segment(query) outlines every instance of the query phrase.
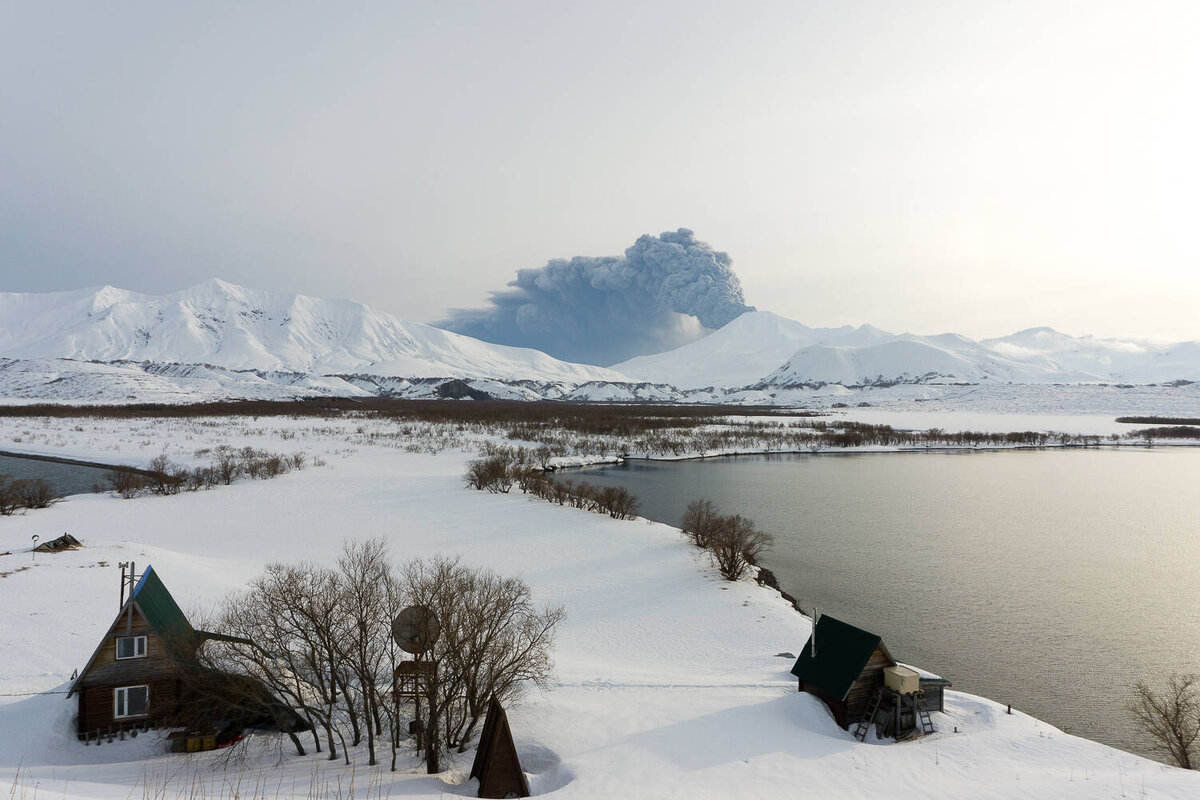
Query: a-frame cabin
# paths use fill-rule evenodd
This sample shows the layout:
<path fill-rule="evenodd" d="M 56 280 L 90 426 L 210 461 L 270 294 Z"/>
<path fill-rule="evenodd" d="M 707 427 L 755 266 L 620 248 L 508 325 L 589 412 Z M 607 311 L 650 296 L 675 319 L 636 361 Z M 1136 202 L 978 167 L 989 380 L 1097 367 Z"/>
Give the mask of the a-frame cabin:
<path fill-rule="evenodd" d="M 67 697 L 78 695 L 77 733 L 82 737 L 95 732 L 161 725 L 177 711 L 182 698 L 184 670 L 196 662 L 196 649 L 201 639 L 152 567 L 148 566 L 89 660 L 72 685 Z"/>
<path fill-rule="evenodd" d="M 195 630 L 152 567 L 148 566 L 82 671 L 72 685 L 67 697 L 78 695 L 77 733 L 82 738 L 124 729 L 160 727 L 180 723 L 236 732 L 249 725 L 293 733 L 309 729 L 310 724 L 272 695 L 268 688 L 252 677 L 224 673 L 201 666 L 197 658 L 198 647 L 207 638 L 253 646 L 248 640 Z"/>
<path fill-rule="evenodd" d="M 798 678 L 800 691 L 815 695 L 828 706 L 839 726 L 846 730 L 861 719 L 875 691 L 883 682 L 883 669 L 897 664 L 882 642 L 881 637 L 827 615 L 822 615 L 815 624 L 813 632 L 790 672 Z"/>
<path fill-rule="evenodd" d="M 77 732 L 81 737 L 96 732 L 155 726 L 164 723 L 178 708 L 183 692 L 182 680 L 185 667 L 195 663 L 195 651 L 201 639 L 152 567 L 148 566 L 89 660 L 72 685 L 67 697 L 78 695 Z"/>

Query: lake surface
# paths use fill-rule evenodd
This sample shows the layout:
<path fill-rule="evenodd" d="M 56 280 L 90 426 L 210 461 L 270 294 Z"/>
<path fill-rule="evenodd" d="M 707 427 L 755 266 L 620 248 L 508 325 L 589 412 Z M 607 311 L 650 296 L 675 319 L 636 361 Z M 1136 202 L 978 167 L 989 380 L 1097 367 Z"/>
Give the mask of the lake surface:
<path fill-rule="evenodd" d="M 763 561 L 806 609 L 816 608 L 880 635 L 895 658 L 946 676 L 957 689 L 1008 703 L 1069 732 L 1144 754 L 1148 752 L 1125 712 L 1130 683 L 1142 677 L 1155 684 L 1172 672 L 1200 672 L 1200 449 L 1156 448 L 849 455 L 747 456 L 684 462 L 644 462 L 567 471 L 562 477 L 626 487 L 640 498 L 643 516 L 676 525 L 689 500 L 708 497 L 725 513 L 742 513 L 776 538 Z M 780 648 L 798 652 L 804 642 L 780 642 Z"/>
<path fill-rule="evenodd" d="M 0 475 L 7 475 L 11 480 L 42 478 L 55 487 L 61 495 L 90 493 L 93 489 L 94 484 L 106 485 L 107 468 L 100 468 L 0 455 Z"/>

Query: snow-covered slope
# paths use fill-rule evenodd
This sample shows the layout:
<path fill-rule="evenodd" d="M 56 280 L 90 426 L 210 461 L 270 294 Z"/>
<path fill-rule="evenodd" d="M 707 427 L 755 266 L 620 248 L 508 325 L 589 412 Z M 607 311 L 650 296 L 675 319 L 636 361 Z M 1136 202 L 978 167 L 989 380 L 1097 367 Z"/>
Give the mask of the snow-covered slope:
<path fill-rule="evenodd" d="M 1054 364 L 1062 371 L 1091 374 L 1115 380 L 1133 383 L 1151 383 L 1200 378 L 1200 342 L 1161 344 L 1133 340 L 1101 339 L 1090 336 L 1073 337 L 1046 327 L 1024 330 L 1005 337 L 982 340 L 981 345 L 1013 359 Z"/>
<path fill-rule="evenodd" d="M 638 380 L 668 383 L 680 388 L 694 388 L 714 386 L 739 387 L 756 383 L 803 347 L 821 344 L 861 345 L 883 341 L 892 336 L 870 326 L 815 329 L 767 311 L 755 311 L 743 314 L 710 335 L 669 352 L 637 357 L 615 365 L 613 369 Z"/>
<path fill-rule="evenodd" d="M 1070 337 L 1047 328 L 1032 329 L 999 339 L 975 341 L 957 334 L 932 335 L 892 334 L 869 326 L 816 329 L 765 311 L 747 313 L 702 339 L 669 352 L 632 359 L 612 367 L 637 380 L 670 383 L 679 388 L 812 385 L 816 384 L 873 385 L 896 383 L 1100 383 L 1105 382 L 1160 383 L 1182 380 L 1200 380 L 1200 342 L 1160 345 L 1136 341 Z"/>
<path fill-rule="evenodd" d="M 322 375 L 361 373 L 423 378 L 438 377 L 570 380 L 623 380 L 623 376 L 603 368 L 562 362 L 536 350 L 495 345 L 422 324 L 408 322 L 355 302 L 252 290 L 215 279 L 179 292 L 160 296 L 139 295 L 110 287 L 43 294 L 0 293 L 0 357 L 27 359 L 61 358 L 85 361 L 141 361 L 214 365 L 236 370 L 278 370 Z"/>

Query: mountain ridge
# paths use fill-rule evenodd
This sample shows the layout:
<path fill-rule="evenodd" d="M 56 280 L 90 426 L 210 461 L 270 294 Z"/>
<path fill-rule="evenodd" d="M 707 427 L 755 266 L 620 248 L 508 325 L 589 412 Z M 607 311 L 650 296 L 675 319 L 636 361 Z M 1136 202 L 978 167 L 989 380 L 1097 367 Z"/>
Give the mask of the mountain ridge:
<path fill-rule="evenodd" d="M 420 323 L 406 322 L 386 313 L 351 300 L 332 300 L 244 288 L 217 278 L 182 290 L 155 297 L 107 286 L 57 293 L 0 293 L 0 356 L 25 359 L 62 358 L 83 361 L 118 361 L 208 364 L 234 370 L 274 370 L 324 374 L 361 372 L 406 377 L 537 378 L 579 381 L 624 379 L 606 368 L 560 361 L 536 350 L 491 344 Z"/>
<path fill-rule="evenodd" d="M 1183 380 L 1200 380 L 1200 342 L 1160 344 L 1144 341 L 1070 336 L 1047 327 L 1031 328 L 1003 337 L 977 341 L 955 333 L 927 335 L 892 334 L 868 325 L 814 329 L 770 312 L 756 311 L 744 314 L 710 335 L 677 349 L 615 364 L 612 368 L 635 379 L 671 383 L 681 389 L 789 386 L 836 384 L 855 386 L 895 383 L 953 383 L 1004 382 L 1037 384 L 1125 382 L 1149 384 Z M 772 359 L 777 359 L 775 367 L 761 368 Z"/>
<path fill-rule="evenodd" d="M 52 293 L 0 293 L 0 398 L 24 401 L 42 397 L 65 402 L 103 397 L 106 402 L 135 402 L 149 396 L 185 403 L 188 398 L 354 396 L 431 397 L 632 402 L 777 402 L 814 387 L 835 386 L 1054 384 L 1159 384 L 1200 381 L 1200 342 L 1161 343 L 1071 336 L 1043 326 L 977 342 L 959 334 L 893 334 L 868 325 L 815 328 L 768 311 L 749 311 L 703 338 L 670 351 L 633 358 L 609 368 L 560 361 L 538 350 L 496 345 L 420 323 L 407 322 L 355 301 L 249 289 L 217 278 L 165 295 L 147 295 L 106 285 Z"/>

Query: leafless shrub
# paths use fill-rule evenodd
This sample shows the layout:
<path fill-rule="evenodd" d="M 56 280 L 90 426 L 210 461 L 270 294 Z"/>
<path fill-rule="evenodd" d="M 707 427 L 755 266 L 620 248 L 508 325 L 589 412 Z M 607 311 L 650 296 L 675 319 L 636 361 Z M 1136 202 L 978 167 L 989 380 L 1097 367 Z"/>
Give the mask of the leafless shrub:
<path fill-rule="evenodd" d="M 224 484 L 229 485 L 241 475 L 242 471 L 241 460 L 236 452 L 227 446 L 221 446 L 215 449 L 216 457 L 213 466 L 216 470 L 219 481 Z"/>
<path fill-rule="evenodd" d="M 465 478 L 469 487 L 479 490 L 485 490 L 492 493 L 508 493 L 516 481 L 508 458 L 502 455 L 494 455 L 483 458 L 473 460 L 468 463 Z"/>
<path fill-rule="evenodd" d="M 1144 681 L 1138 681 L 1133 688 L 1133 696 L 1128 705 L 1128 710 L 1138 728 L 1145 736 L 1150 747 L 1167 758 L 1170 763 L 1185 769 L 1194 769 L 1200 766 L 1200 674 L 1172 674 L 1168 679 L 1165 687 L 1160 690 L 1150 686 Z"/>
<path fill-rule="evenodd" d="M 698 547 L 707 548 L 712 532 L 715 523 L 720 517 L 712 501 L 707 499 L 699 499 L 689 503 L 681 520 L 680 526 L 683 533 Z"/>
<path fill-rule="evenodd" d="M 639 509 L 639 501 L 633 494 L 623 487 L 613 486 L 607 486 L 598 490 L 594 496 L 599 510 L 615 519 L 634 519 Z"/>
<path fill-rule="evenodd" d="M 138 496 L 148 488 L 148 482 L 145 476 L 130 470 L 118 469 L 109 471 L 106 475 L 106 480 L 111 490 L 124 499 L 131 499 Z"/>
<path fill-rule="evenodd" d="M 11 515 L 21 506 L 21 501 L 18 493 L 12 482 L 10 482 L 7 475 L 0 475 L 0 515 L 6 516 Z"/>
<path fill-rule="evenodd" d="M 218 482 L 218 473 L 216 468 L 211 466 L 203 466 L 183 471 L 181 477 L 184 487 L 187 491 L 198 491 L 202 489 L 212 489 Z"/>
<path fill-rule="evenodd" d="M 15 492 L 22 506 L 29 509 L 39 509 L 46 508 L 60 500 L 61 496 L 53 486 L 41 478 L 25 480 L 19 480 L 11 482 L 11 490 Z"/>
<path fill-rule="evenodd" d="M 707 542 L 707 547 L 722 577 L 730 581 L 735 581 L 744 575 L 748 567 L 756 565 L 759 557 L 772 543 L 772 536 L 758 529 L 752 521 L 739 515 L 717 517 L 712 526 Z"/>
<path fill-rule="evenodd" d="M 162 454 L 152 459 L 148 467 L 147 479 L 149 488 L 153 493 L 163 495 L 173 495 L 179 493 L 183 485 L 182 468 L 172 462 L 166 455 Z"/>

